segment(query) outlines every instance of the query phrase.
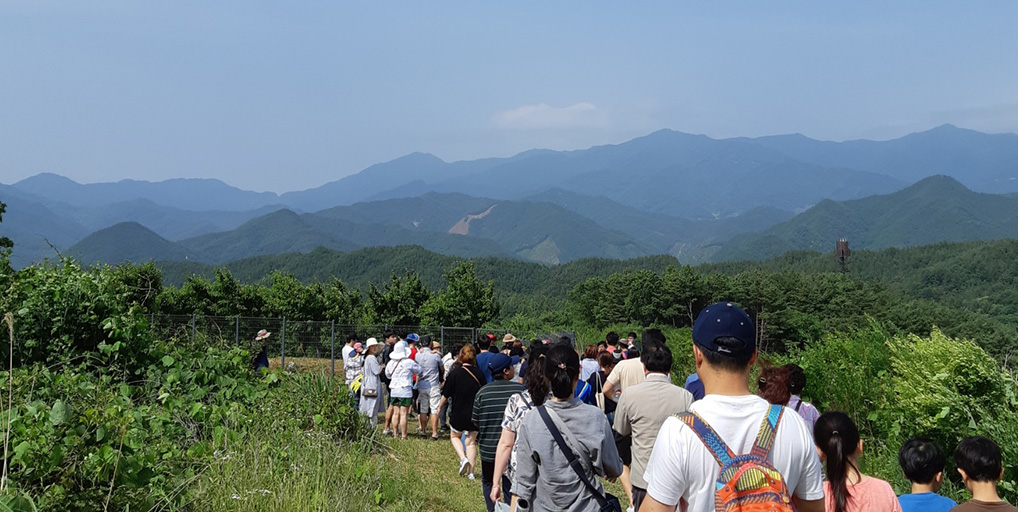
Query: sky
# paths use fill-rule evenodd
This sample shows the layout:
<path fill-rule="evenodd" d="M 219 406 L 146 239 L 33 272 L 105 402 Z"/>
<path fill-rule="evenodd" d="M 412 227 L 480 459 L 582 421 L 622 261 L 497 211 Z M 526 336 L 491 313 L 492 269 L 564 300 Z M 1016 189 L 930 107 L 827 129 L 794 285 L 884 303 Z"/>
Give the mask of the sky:
<path fill-rule="evenodd" d="M 448 161 L 508 156 L 533 148 L 564 150 L 618 143 L 665 128 L 719 138 L 799 133 L 821 140 L 891 139 L 947 123 L 989 133 L 1018 132 L 1018 1 L 695 2 L 679 1 L 611 2 L 557 0 L 553 2 L 363 1 L 94 1 L 0 0 L 0 183 L 9 184 L 42 172 L 54 172 L 84 183 L 131 179 L 155 181 L 181 177 L 216 178 L 243 189 L 281 193 L 315 187 L 412 152 L 426 152 Z"/>

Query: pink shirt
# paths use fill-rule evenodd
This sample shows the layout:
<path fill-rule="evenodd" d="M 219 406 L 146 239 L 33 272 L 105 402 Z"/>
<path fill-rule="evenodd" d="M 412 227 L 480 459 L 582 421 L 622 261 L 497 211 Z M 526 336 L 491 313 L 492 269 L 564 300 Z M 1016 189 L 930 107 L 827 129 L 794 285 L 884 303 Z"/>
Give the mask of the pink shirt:
<path fill-rule="evenodd" d="M 869 511 L 902 512 L 901 507 L 896 495 L 889 483 L 878 478 L 866 476 L 860 483 L 848 486 L 849 496 L 846 507 L 846 512 L 865 512 Z M 824 489 L 825 512 L 832 512 L 836 509 L 830 483 L 826 481 L 823 483 Z"/>

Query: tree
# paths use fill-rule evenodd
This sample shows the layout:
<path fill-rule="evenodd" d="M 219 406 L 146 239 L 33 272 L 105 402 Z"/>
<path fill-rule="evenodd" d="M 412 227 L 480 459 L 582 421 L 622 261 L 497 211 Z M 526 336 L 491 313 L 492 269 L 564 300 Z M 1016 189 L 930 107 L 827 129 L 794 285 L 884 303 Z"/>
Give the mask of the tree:
<path fill-rule="evenodd" d="M 388 325 L 413 326 L 420 325 L 422 308 L 431 297 L 431 293 L 426 288 L 416 271 L 407 270 L 403 278 L 391 272 L 389 285 L 383 291 L 371 283 L 368 292 L 368 315 L 372 322 Z"/>
<path fill-rule="evenodd" d="M 443 275 L 448 287 L 426 303 L 422 316 L 427 323 L 441 325 L 456 326 L 479 327 L 494 319 L 500 311 L 500 305 L 496 299 L 493 282 L 489 281 L 486 286 L 477 279 L 473 262 L 458 262 Z"/>
<path fill-rule="evenodd" d="M 9 276 L 11 271 L 10 262 L 10 257 L 13 246 L 13 241 L 5 236 L 0 236 L 0 276 Z M 0 201 L 0 223 L 2 223 L 3 215 L 6 211 L 6 204 Z"/>

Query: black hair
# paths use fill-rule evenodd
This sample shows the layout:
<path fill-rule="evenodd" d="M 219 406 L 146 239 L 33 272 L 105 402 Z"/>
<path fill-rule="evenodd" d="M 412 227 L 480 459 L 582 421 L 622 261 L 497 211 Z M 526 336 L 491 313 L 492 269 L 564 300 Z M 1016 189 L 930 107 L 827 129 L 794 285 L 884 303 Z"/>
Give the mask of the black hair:
<path fill-rule="evenodd" d="M 598 364 L 601 369 L 605 368 L 609 366 L 614 366 L 616 363 L 613 354 L 606 351 L 601 351 L 598 356 Z"/>
<path fill-rule="evenodd" d="M 619 335 L 613 331 L 609 331 L 606 336 L 606 341 L 608 345 L 615 346 L 618 344 L 619 339 Z"/>
<path fill-rule="evenodd" d="M 670 373 L 673 362 L 673 357 L 670 350 L 666 345 L 649 350 L 642 355 L 641 361 L 648 372 Z"/>
<path fill-rule="evenodd" d="M 605 341 L 600 341 L 599 343 L 598 341 L 597 347 L 599 352 L 605 350 L 607 347 L 607 342 Z"/>
<path fill-rule="evenodd" d="M 631 331 L 627 334 L 627 338 L 631 338 L 635 339 L 637 338 L 637 334 L 633 331 Z M 658 332 L 660 332 L 660 330 L 656 329 Z"/>
<path fill-rule="evenodd" d="M 451 352 L 454 356 L 454 358 L 458 356 L 459 352 L 461 351 L 464 344 L 462 343 L 453 343 Z"/>
<path fill-rule="evenodd" d="M 524 349 L 520 346 L 516 346 L 514 345 L 510 350 L 510 356 L 524 357 L 525 353 Z"/>
<path fill-rule="evenodd" d="M 816 445 L 826 456 L 827 476 L 831 487 L 834 504 L 833 512 L 846 512 L 848 499 L 850 495 L 847 484 L 850 468 L 859 474 L 859 470 L 848 458 L 855 453 L 858 447 L 860 438 L 857 426 L 847 414 L 837 411 L 832 411 L 823 414 L 819 417 L 814 427 L 814 438 Z"/>
<path fill-rule="evenodd" d="M 995 482 L 1000 478 L 1002 467 L 1002 456 L 1000 448 L 993 440 L 980 436 L 971 436 L 963 439 L 955 449 L 954 458 L 957 468 L 963 470 L 971 480 L 979 482 Z"/>
<path fill-rule="evenodd" d="M 390 330 L 386 330 L 383 334 L 383 339 L 387 339 L 394 336 L 398 336 L 395 332 Z"/>
<path fill-rule="evenodd" d="M 919 484 L 929 484 L 933 482 L 937 474 L 943 472 L 945 464 L 945 457 L 939 448 L 930 438 L 912 438 L 904 443 L 899 452 L 899 463 L 906 477 L 912 482 Z"/>
<path fill-rule="evenodd" d="M 550 391 L 550 384 L 546 376 L 546 355 L 548 348 L 541 341 L 531 345 L 527 360 L 527 369 L 524 379 L 524 385 L 529 393 L 534 404 L 538 406 L 544 403 Z"/>
<path fill-rule="evenodd" d="M 557 344 L 549 349 L 546 358 L 545 374 L 549 382 L 553 396 L 559 399 L 568 399 L 574 395 L 574 381 L 578 378 L 580 371 L 580 363 L 578 354 L 569 345 Z"/>
<path fill-rule="evenodd" d="M 661 346 L 666 346 L 666 340 L 665 336 L 660 329 L 654 328 L 644 329 L 641 336 L 641 342 L 645 351 L 651 350 L 652 347 Z"/>
<path fill-rule="evenodd" d="M 348 342 L 352 340 L 355 341 L 359 341 L 359 338 L 356 332 L 352 332 L 348 334 L 347 338 Z"/>
<path fill-rule="evenodd" d="M 639 349 L 634 347 L 627 350 L 626 354 L 628 359 L 638 358 L 636 357 L 641 357 L 641 353 Z"/>
<path fill-rule="evenodd" d="M 790 363 L 785 366 L 788 367 L 790 372 L 788 386 L 790 394 L 795 395 L 800 395 L 806 384 L 806 377 L 803 369 L 798 365 L 794 363 Z"/>
<path fill-rule="evenodd" d="M 701 345 L 697 345 L 707 361 L 711 366 L 725 371 L 734 372 L 745 370 L 753 356 L 753 352 L 745 353 L 741 353 L 737 356 L 730 355 L 717 351 L 711 350 Z M 721 337 L 714 340 L 714 345 L 729 348 L 733 351 L 741 352 L 745 345 L 743 341 L 733 337 Z"/>
<path fill-rule="evenodd" d="M 491 344 L 491 339 L 486 334 L 482 334 L 477 337 L 477 344 L 480 351 L 484 351 L 488 350 Z"/>

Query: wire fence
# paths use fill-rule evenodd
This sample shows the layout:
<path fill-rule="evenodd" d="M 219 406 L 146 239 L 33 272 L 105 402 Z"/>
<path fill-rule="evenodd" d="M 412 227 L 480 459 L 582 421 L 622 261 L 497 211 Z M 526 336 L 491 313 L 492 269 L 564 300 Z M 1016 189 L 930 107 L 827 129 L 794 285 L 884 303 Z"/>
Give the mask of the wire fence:
<path fill-rule="evenodd" d="M 526 346 L 527 340 L 536 339 L 558 340 L 564 336 L 575 341 L 574 331 L 511 333 L 510 329 L 492 328 L 337 323 L 333 321 L 313 321 L 258 317 L 187 315 L 153 315 L 150 319 L 150 328 L 156 337 L 186 339 L 195 342 L 226 342 L 260 351 L 262 343 L 254 341 L 260 330 L 271 332 L 269 341 L 263 342 L 270 361 L 270 368 L 280 367 L 285 369 L 326 372 L 335 376 L 339 355 L 339 373 L 343 372 L 341 351 L 350 334 L 356 334 L 362 342 L 371 336 L 384 343 L 384 332 L 391 331 L 399 334 L 414 333 L 428 336 L 441 344 L 443 354 L 457 344 L 473 343 L 482 334 L 493 334 L 500 345 L 506 334 L 516 334 Z"/>

